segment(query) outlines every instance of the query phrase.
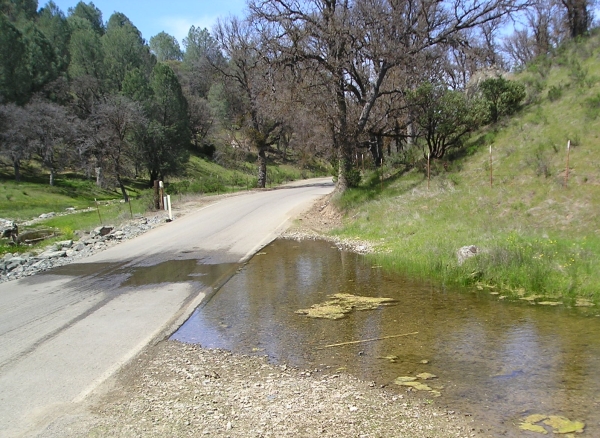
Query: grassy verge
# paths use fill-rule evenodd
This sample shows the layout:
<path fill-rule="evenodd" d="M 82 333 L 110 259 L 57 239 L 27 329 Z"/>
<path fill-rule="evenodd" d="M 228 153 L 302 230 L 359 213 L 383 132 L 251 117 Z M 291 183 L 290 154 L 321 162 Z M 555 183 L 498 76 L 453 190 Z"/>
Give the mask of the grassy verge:
<path fill-rule="evenodd" d="M 600 239 L 593 230 L 600 225 L 596 219 L 587 213 L 573 214 L 567 201 L 572 192 L 556 193 L 551 188 L 545 193 L 536 193 L 534 186 L 526 191 L 530 196 L 515 197 L 511 190 L 461 187 L 448 183 L 446 178 L 436 176 L 428 191 L 422 176 L 416 172 L 410 172 L 390 184 L 384 193 L 374 186 L 351 190 L 337 202 L 347 211 L 345 226 L 336 233 L 344 237 L 372 240 L 376 244 L 380 252 L 372 257 L 385 268 L 424 278 L 433 278 L 448 284 L 471 285 L 493 289 L 506 294 L 568 298 L 585 297 L 598 299 L 600 295 L 600 271 L 595 268 L 600 265 Z M 475 244 L 482 252 L 460 265 L 456 253 L 459 247 Z"/>

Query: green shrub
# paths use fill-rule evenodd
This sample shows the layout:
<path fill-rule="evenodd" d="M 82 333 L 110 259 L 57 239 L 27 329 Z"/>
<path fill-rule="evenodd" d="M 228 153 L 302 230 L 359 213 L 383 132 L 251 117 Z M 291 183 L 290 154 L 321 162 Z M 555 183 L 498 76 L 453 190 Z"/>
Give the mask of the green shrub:
<path fill-rule="evenodd" d="M 548 91 L 548 99 L 552 102 L 554 102 L 558 100 L 562 97 L 563 93 L 563 91 L 562 86 L 556 86 L 552 85 Z"/>

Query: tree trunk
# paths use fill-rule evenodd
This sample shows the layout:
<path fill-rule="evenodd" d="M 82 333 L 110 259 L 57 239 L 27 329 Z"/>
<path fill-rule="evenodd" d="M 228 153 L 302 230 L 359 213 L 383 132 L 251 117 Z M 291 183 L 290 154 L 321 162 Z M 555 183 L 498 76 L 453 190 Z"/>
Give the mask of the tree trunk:
<path fill-rule="evenodd" d="M 13 162 L 14 172 L 15 180 L 16 182 L 20 182 L 21 178 L 20 169 L 20 163 L 18 160 Z"/>
<path fill-rule="evenodd" d="M 372 134 L 370 137 L 369 148 L 372 154 L 374 162 L 376 167 L 380 167 L 382 163 L 383 159 L 383 153 L 382 140 L 381 136 L 375 135 Z"/>
<path fill-rule="evenodd" d="M 103 183 L 103 178 L 102 169 L 101 167 L 97 167 L 95 168 L 96 178 L 96 184 L 98 187 L 102 187 Z"/>
<path fill-rule="evenodd" d="M 585 35 L 587 33 L 590 23 L 590 14 L 588 10 L 587 0 L 562 0 L 562 2 L 567 11 L 568 24 L 570 29 L 571 37 L 574 38 Z"/>
<path fill-rule="evenodd" d="M 266 184 L 267 172 L 266 153 L 264 148 L 260 148 L 258 155 L 258 177 L 257 188 L 265 188 Z"/>
<path fill-rule="evenodd" d="M 338 164 L 339 168 L 338 171 L 338 175 L 336 187 L 336 191 L 343 193 L 345 191 L 349 188 L 348 173 L 351 167 L 350 160 L 347 155 L 346 146 L 343 142 L 342 144 L 337 146 Z"/>
<path fill-rule="evenodd" d="M 334 134 L 334 145 L 336 149 L 338 164 L 338 177 L 335 191 L 343 193 L 349 188 L 348 172 L 351 165 L 351 155 L 349 152 L 348 137 L 347 108 L 343 76 L 343 72 L 339 71 L 338 74 L 340 78 L 338 81 L 338 88 L 336 91 L 336 103 L 338 114 L 338 132 Z"/>
<path fill-rule="evenodd" d="M 116 177 L 117 181 L 122 193 L 123 197 L 123 198 L 126 203 L 129 202 L 129 197 L 128 195 L 125 187 L 120 176 L 121 175 L 116 175 Z"/>
<path fill-rule="evenodd" d="M 50 186 L 54 186 L 55 176 L 55 172 L 53 168 L 50 169 L 49 184 Z"/>
<path fill-rule="evenodd" d="M 154 185 L 154 181 L 158 180 L 158 172 L 156 171 L 151 170 L 149 173 L 150 175 L 149 183 L 149 187 L 153 187 Z"/>

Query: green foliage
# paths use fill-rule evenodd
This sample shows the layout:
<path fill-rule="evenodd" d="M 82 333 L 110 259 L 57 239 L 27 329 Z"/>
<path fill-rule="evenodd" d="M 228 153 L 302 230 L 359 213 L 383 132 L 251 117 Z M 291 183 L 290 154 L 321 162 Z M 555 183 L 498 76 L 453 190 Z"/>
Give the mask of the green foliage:
<path fill-rule="evenodd" d="M 587 84 L 586 80 L 588 77 L 588 70 L 582 66 L 578 59 L 573 58 L 570 63 L 570 67 L 569 76 L 575 85 L 579 87 L 583 87 Z"/>
<path fill-rule="evenodd" d="M 49 1 L 40 11 L 36 23 L 39 29 L 45 36 L 51 44 L 55 52 L 57 68 L 60 72 L 66 71 L 70 60 L 70 56 L 68 50 L 68 46 L 71 32 L 66 18 L 64 14 L 53 1 Z"/>
<path fill-rule="evenodd" d="M 229 124 L 230 114 L 229 102 L 228 102 L 223 83 L 216 83 L 211 86 L 207 98 L 210 110 L 213 116 L 226 127 Z"/>
<path fill-rule="evenodd" d="M 153 70 L 150 82 L 150 87 L 152 94 L 149 104 L 149 111 L 150 121 L 147 131 L 138 136 L 138 142 L 142 151 L 140 158 L 143 160 L 149 173 L 151 182 L 157 179 L 163 179 L 169 175 L 175 175 L 181 171 L 189 156 L 188 147 L 190 143 L 190 133 L 188 126 L 187 103 L 183 95 L 178 79 L 171 67 L 163 63 L 158 63 Z"/>
<path fill-rule="evenodd" d="M 212 37 L 209 31 L 205 28 L 191 26 L 187 36 L 183 40 L 183 46 L 185 47 L 184 62 L 190 65 L 196 64 L 206 58 L 210 58 L 214 59 L 220 57 L 220 52 L 217 41 Z"/>
<path fill-rule="evenodd" d="M 507 116 L 516 113 L 520 108 L 522 102 L 525 98 L 526 94 L 524 85 L 517 82 L 508 80 L 500 76 L 484 80 L 480 85 L 480 90 L 484 99 L 487 101 L 489 109 L 489 122 L 496 123 L 501 116 Z"/>
<path fill-rule="evenodd" d="M 72 15 L 69 19 L 69 23 L 72 29 L 73 29 L 69 43 L 69 51 L 71 58 L 68 70 L 70 76 L 74 78 L 85 76 L 90 76 L 100 80 L 104 78 L 104 50 L 101 40 L 101 35 L 97 32 L 89 21 Z"/>
<path fill-rule="evenodd" d="M 115 13 L 110 18 L 105 33 L 102 37 L 102 43 L 104 55 L 104 62 L 105 82 L 108 90 L 115 92 L 119 92 L 122 90 L 123 82 L 128 72 L 134 69 L 149 72 L 152 67 L 151 57 L 139 30 L 135 27 L 127 17 L 119 13 Z"/>
<path fill-rule="evenodd" d="M 597 118 L 600 114 L 600 93 L 598 93 L 585 99 L 584 102 L 585 114 L 588 119 L 593 120 Z"/>
<path fill-rule="evenodd" d="M 424 138 L 428 147 L 428 152 L 432 158 L 442 158 L 449 149 L 462 147 L 464 139 L 484 121 L 486 117 L 485 107 L 480 99 L 468 99 L 464 92 L 450 90 L 442 84 L 424 83 L 409 98 L 409 102 L 416 110 L 415 122 L 418 127 L 419 136 Z"/>
<path fill-rule="evenodd" d="M 24 40 L 27 46 L 28 59 L 27 64 L 31 82 L 31 93 L 39 92 L 48 83 L 57 78 L 59 72 L 57 55 L 52 45 L 41 31 L 32 23 L 28 23 L 24 28 L 23 32 Z"/>
<path fill-rule="evenodd" d="M 29 92 L 31 85 L 31 77 L 27 68 L 28 64 L 28 53 L 27 46 L 22 34 L 8 19 L 4 14 L 0 14 L 0 96 L 9 102 L 25 103 L 29 97 Z"/>
<path fill-rule="evenodd" d="M 347 164 L 345 171 L 345 175 L 347 183 L 349 188 L 354 188 L 359 186 L 362 177 L 359 169 L 353 167 Z M 331 161 L 331 171 L 330 173 L 333 178 L 334 182 L 338 180 L 339 174 L 339 160 L 336 159 Z"/>
<path fill-rule="evenodd" d="M 548 93 L 548 99 L 552 102 L 554 102 L 562 98 L 563 92 L 562 86 L 558 85 L 558 86 L 553 85 L 549 88 Z"/>
<path fill-rule="evenodd" d="M 82 20 L 88 22 L 92 31 L 100 37 L 104 34 L 105 29 L 102 17 L 102 12 L 91 2 L 87 4 L 81 1 L 73 8 L 69 8 L 69 23 L 76 23 Z"/>
<path fill-rule="evenodd" d="M 152 96 L 152 91 L 148 77 L 140 68 L 133 68 L 126 73 L 122 83 L 122 94 L 137 102 L 144 104 L 148 104 Z"/>
<path fill-rule="evenodd" d="M 183 58 L 183 53 L 176 38 L 163 31 L 150 38 L 149 45 L 151 50 L 157 58 L 158 62 L 171 61 L 181 61 Z"/>

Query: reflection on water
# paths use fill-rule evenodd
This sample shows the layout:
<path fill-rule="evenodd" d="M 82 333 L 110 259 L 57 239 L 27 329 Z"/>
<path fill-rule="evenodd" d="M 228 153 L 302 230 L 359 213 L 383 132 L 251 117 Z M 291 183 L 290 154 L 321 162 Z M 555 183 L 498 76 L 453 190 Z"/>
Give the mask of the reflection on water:
<path fill-rule="evenodd" d="M 600 319 L 597 308 L 585 313 L 570 309 L 500 301 L 482 292 L 449 290 L 383 272 L 359 255 L 340 251 L 323 242 L 276 241 L 264 249 L 265 254 L 256 256 L 173 335 L 174 339 L 200 344 L 208 348 L 225 348 L 235 352 L 266 354 L 275 361 L 311 369 L 329 366 L 334 370 L 341 368 L 364 379 L 387 385 L 397 377 L 426 372 L 437 374 L 442 396 L 435 402 L 471 413 L 491 426 L 494 433 L 510 436 L 529 436 L 528 432 L 518 431 L 515 425 L 518 419 L 532 413 L 564 416 L 586 422 L 586 436 L 600 436 Z M 341 320 L 312 319 L 294 312 L 325 300 L 327 296 L 335 293 L 394 298 L 400 303 L 394 306 L 353 313 Z M 417 335 L 321 349 L 325 345 L 413 332 Z M 385 360 L 385 356 L 398 356 L 395 361 Z"/>

